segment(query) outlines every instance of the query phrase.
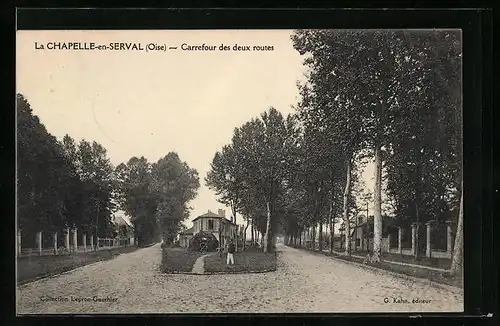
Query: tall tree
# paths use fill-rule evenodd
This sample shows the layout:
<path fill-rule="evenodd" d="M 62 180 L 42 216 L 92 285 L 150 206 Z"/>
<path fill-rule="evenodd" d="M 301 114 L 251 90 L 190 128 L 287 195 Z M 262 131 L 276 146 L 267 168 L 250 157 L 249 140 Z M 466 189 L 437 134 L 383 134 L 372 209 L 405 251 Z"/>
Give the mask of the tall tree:
<path fill-rule="evenodd" d="M 231 208 L 232 214 L 231 218 L 232 222 L 236 223 L 236 214 L 241 208 L 240 204 L 243 190 L 242 184 L 243 180 L 238 155 L 242 154 L 237 152 L 229 145 L 225 145 L 221 151 L 216 153 L 211 164 L 211 170 L 207 173 L 207 177 L 205 179 L 206 184 L 210 189 L 215 190 L 219 202 Z"/>
<path fill-rule="evenodd" d="M 182 223 L 189 215 L 190 208 L 187 204 L 196 196 L 199 185 L 198 171 L 189 167 L 186 162 L 181 161 L 177 153 L 171 152 L 152 165 L 143 157 L 139 158 L 133 157 L 125 164 L 120 164 L 115 170 L 120 186 L 120 206 L 131 216 L 140 245 L 147 244 L 157 240 L 157 237 L 162 236 L 164 243 L 172 243 L 176 235 L 182 229 Z"/>
<path fill-rule="evenodd" d="M 196 197 L 199 186 L 199 181 L 198 172 L 192 168 L 185 162 L 181 161 L 177 153 L 171 152 L 152 165 L 152 182 L 150 185 L 150 190 L 157 199 L 158 205 L 156 213 L 156 218 L 165 243 L 172 243 L 175 237 L 179 231 L 183 221 L 189 217 L 189 202 Z"/>
<path fill-rule="evenodd" d="M 17 220 L 18 226 L 29 239 L 35 239 L 34 234 L 39 231 L 46 230 L 60 230 L 66 222 L 66 206 L 69 195 L 67 185 L 71 179 L 71 164 L 65 159 L 63 151 L 55 137 L 48 133 L 45 127 L 38 117 L 34 115 L 30 105 L 24 95 L 18 94 L 16 99 L 17 119 L 17 203 L 18 209 Z M 28 241 L 28 245 L 32 244 Z"/>
<path fill-rule="evenodd" d="M 310 69 L 308 82 L 302 89 L 302 101 L 307 113 L 304 118 L 326 127 L 325 121 L 333 117 L 332 126 L 339 122 L 350 130 L 338 128 L 334 132 L 339 140 L 350 141 L 355 154 L 358 150 L 371 148 L 375 159 L 374 220 L 374 259 L 380 260 L 382 220 L 382 176 L 383 164 L 392 151 L 404 151 L 395 155 L 405 155 L 405 149 L 398 145 L 412 132 L 427 137 L 409 137 L 415 140 L 417 149 L 425 155 L 416 154 L 415 170 L 412 179 L 417 180 L 437 167 L 437 162 L 450 155 L 434 155 L 437 147 L 454 147 L 444 145 L 448 136 L 438 137 L 438 141 L 432 139 L 433 131 L 440 135 L 446 134 L 445 130 L 453 129 L 447 121 L 456 121 L 448 116 L 445 109 L 452 102 L 458 103 L 457 78 L 459 56 L 456 35 L 448 31 L 422 33 L 398 31 L 297 31 L 293 37 L 295 48 L 302 54 L 307 54 L 305 62 Z M 413 194 L 412 200 L 415 211 L 421 211 L 424 202 L 428 201 L 429 195 L 422 192 L 424 188 L 419 180 L 411 190 Z M 429 161 L 429 154 L 433 155 L 431 169 L 420 163 Z M 403 113 L 414 108 L 419 110 L 412 114 Z M 398 178 L 392 168 L 390 177 Z M 393 184 L 406 185 L 396 180 Z M 445 185 L 437 189 L 446 189 Z"/>
<path fill-rule="evenodd" d="M 226 146 L 221 152 L 216 153 L 206 180 L 209 187 L 216 190 L 220 201 L 232 205 L 236 204 L 236 210 L 252 218 L 254 224 L 261 233 L 265 233 L 263 239 L 264 251 L 269 252 L 274 250 L 274 235 L 279 223 L 280 209 L 278 199 L 283 191 L 283 181 L 290 165 L 289 155 L 291 150 L 295 145 L 297 134 L 296 120 L 291 116 L 283 117 L 281 113 L 272 107 L 260 116 L 235 129 L 230 146 Z"/>
<path fill-rule="evenodd" d="M 369 100 L 373 102 L 373 96 L 367 80 L 371 71 L 361 73 L 356 67 L 364 65 L 352 54 L 363 45 L 358 39 L 358 35 L 353 31 L 344 31 L 338 32 L 313 30 L 302 30 L 296 32 L 292 37 L 295 47 L 301 55 L 307 56 L 304 62 L 309 68 L 308 80 L 301 88 L 301 100 L 298 107 L 301 119 L 305 124 L 320 129 L 326 149 L 330 151 L 331 166 L 339 166 L 333 162 L 342 162 L 344 173 L 344 190 L 345 198 L 343 208 L 344 223 L 349 229 L 349 202 L 351 186 L 351 172 L 354 158 L 357 152 L 366 147 L 374 128 L 374 118 L 372 106 L 364 104 Z M 346 243 L 350 243 L 350 233 L 347 229 Z M 350 246 L 346 245 L 346 254 L 350 255 Z"/>
<path fill-rule="evenodd" d="M 158 203 L 155 196 L 153 196 L 150 190 L 150 186 L 152 182 L 151 165 L 145 157 L 133 157 L 126 163 L 122 163 L 116 167 L 115 172 L 118 182 L 119 206 L 131 217 L 131 221 L 134 226 L 134 233 L 139 245 L 150 243 L 155 238 L 157 227 L 156 214 Z"/>
<path fill-rule="evenodd" d="M 82 221 L 83 227 L 87 229 L 93 229 L 95 233 L 96 237 L 107 237 L 111 236 L 114 229 L 112 221 L 112 214 L 115 209 L 113 200 L 114 180 L 114 168 L 110 162 L 105 148 L 100 144 L 95 141 L 91 143 L 82 139 L 78 145 L 77 156 L 77 171 L 83 184 L 83 188 L 85 204 L 86 220 Z"/>

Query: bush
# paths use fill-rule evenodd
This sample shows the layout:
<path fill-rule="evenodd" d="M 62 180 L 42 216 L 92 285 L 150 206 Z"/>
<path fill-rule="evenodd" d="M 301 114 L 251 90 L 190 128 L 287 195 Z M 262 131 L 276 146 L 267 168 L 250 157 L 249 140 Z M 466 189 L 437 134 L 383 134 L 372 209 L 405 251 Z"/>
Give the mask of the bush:
<path fill-rule="evenodd" d="M 252 252 L 261 252 L 264 250 L 256 243 L 252 244 L 247 244 L 245 248 L 245 251 Z"/>
<path fill-rule="evenodd" d="M 206 232 L 200 232 L 196 234 L 190 239 L 189 248 L 190 251 L 200 251 L 202 247 L 205 247 L 206 252 L 207 251 L 214 251 L 218 248 L 219 244 L 218 240 L 216 238 L 212 233 Z"/>

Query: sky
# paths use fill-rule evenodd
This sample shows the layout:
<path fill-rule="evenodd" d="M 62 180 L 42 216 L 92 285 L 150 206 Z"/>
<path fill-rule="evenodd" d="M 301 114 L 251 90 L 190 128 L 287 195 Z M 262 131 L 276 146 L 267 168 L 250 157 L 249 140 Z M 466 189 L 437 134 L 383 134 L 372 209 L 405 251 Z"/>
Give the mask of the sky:
<path fill-rule="evenodd" d="M 67 133 L 76 140 L 96 141 L 104 146 L 112 163 L 116 166 L 134 156 L 147 158 L 152 163 L 172 151 L 177 152 L 182 160 L 198 171 L 200 179 L 199 195 L 189 204 L 192 208 L 190 220 L 210 210 L 226 209 L 226 216 L 230 215 L 230 209 L 218 203 L 214 193 L 205 186 L 204 180 L 216 151 L 229 143 L 234 129 L 273 106 L 285 115 L 294 112 L 292 106 L 298 102 L 297 80 L 304 80 L 303 58 L 293 48 L 289 30 L 244 30 L 156 31 L 17 31 L 16 89 L 26 97 L 32 108 L 50 133 L 60 139 Z M 93 42 L 98 45 L 118 42 L 127 43 L 140 43 L 143 48 L 150 43 L 178 49 L 162 51 L 60 50 L 47 49 L 50 42 Z M 272 46 L 274 51 L 232 51 L 234 44 L 241 46 Z M 182 44 L 193 45 L 216 45 L 216 51 L 185 51 Z M 220 44 L 230 46 L 230 51 L 218 51 Z M 372 174 L 369 170 L 366 178 L 368 183 Z M 237 223 L 244 224 L 239 215 Z M 190 227 L 192 223 L 187 221 L 186 226 Z"/>

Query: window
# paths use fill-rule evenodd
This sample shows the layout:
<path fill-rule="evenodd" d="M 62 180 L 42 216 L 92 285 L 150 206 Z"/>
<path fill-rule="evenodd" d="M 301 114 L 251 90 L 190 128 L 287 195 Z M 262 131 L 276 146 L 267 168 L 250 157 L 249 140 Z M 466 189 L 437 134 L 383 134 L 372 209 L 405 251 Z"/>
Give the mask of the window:
<path fill-rule="evenodd" d="M 214 221 L 212 220 L 208 220 L 208 228 L 209 230 L 213 230 L 214 228 Z"/>

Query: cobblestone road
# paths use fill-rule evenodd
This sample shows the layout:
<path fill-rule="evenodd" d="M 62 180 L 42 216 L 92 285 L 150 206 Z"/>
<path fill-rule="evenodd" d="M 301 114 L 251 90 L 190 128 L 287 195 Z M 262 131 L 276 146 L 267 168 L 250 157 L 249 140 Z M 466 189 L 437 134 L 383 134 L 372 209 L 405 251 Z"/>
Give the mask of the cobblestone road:
<path fill-rule="evenodd" d="M 463 311 L 463 294 L 459 290 L 437 288 L 418 282 L 414 282 L 369 270 L 324 256 L 282 246 L 278 248 L 278 271 L 272 273 L 221 275 L 174 275 L 162 274 L 159 270 L 161 248 L 158 245 L 121 255 L 114 259 L 85 266 L 61 275 L 19 286 L 17 296 L 17 310 L 18 314 L 33 313 L 74 313 L 81 314 L 104 313 L 215 313 L 238 312 L 396 312 Z M 413 303 L 413 299 L 426 300 L 431 302 Z M 95 297 L 104 301 L 94 301 Z"/>

